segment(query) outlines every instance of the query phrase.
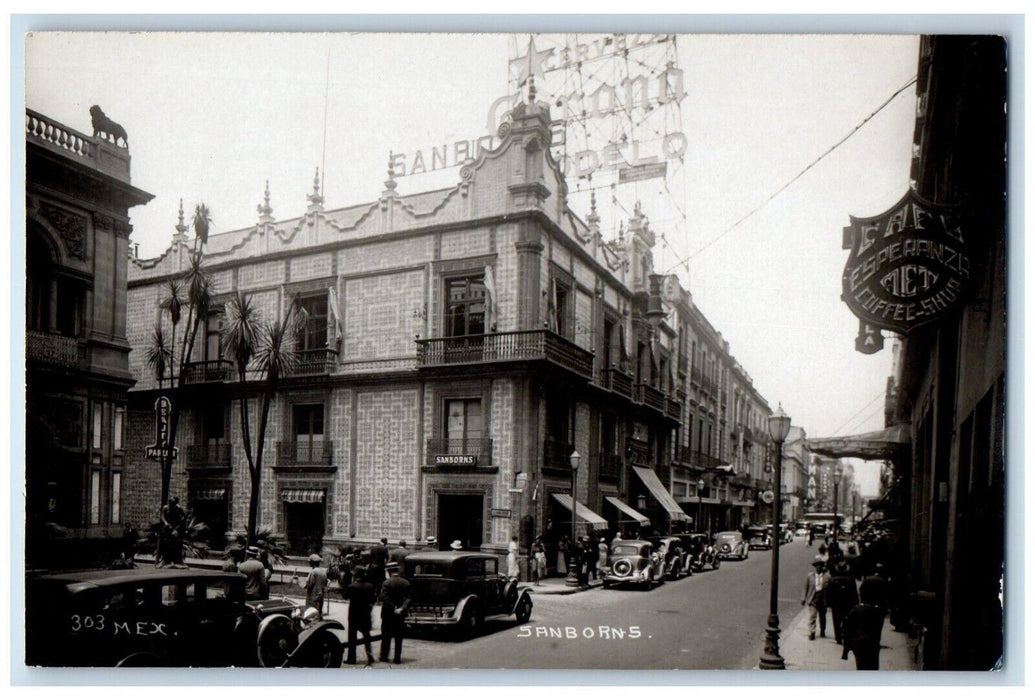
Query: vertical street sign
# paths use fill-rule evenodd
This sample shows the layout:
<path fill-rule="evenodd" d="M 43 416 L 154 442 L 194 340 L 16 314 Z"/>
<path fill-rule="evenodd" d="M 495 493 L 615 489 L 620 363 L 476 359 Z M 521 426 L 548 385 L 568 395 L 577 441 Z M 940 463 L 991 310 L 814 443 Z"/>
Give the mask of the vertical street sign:
<path fill-rule="evenodd" d="M 169 427 L 171 408 L 171 400 L 165 396 L 161 396 L 156 399 L 154 410 L 155 424 L 155 443 L 145 448 L 145 459 L 160 461 L 170 455 L 175 459 L 178 451 L 176 447 L 168 445 Z"/>

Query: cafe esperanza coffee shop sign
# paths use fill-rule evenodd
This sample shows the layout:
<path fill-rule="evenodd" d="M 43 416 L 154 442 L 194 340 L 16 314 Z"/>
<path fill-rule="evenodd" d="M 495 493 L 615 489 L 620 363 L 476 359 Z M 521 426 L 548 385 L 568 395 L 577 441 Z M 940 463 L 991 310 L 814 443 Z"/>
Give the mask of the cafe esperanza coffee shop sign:
<path fill-rule="evenodd" d="M 968 289 L 971 277 L 971 263 L 965 236 L 954 208 L 940 206 L 924 200 L 910 190 L 893 208 L 872 218 L 850 217 L 851 224 L 844 228 L 843 247 L 851 251 L 845 266 L 842 281 L 842 299 L 860 320 L 875 327 L 906 334 L 918 326 L 938 320 L 958 306 Z"/>

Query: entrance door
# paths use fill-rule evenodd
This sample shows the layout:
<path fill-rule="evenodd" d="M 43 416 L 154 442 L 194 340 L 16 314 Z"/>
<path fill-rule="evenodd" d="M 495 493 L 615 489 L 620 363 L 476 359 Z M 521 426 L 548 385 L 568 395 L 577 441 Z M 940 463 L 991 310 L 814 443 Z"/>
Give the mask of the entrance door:
<path fill-rule="evenodd" d="M 477 551 L 482 543 L 484 496 L 478 495 L 438 494 L 438 540 L 440 548 L 447 549 L 454 540 L 460 540 L 465 550 Z"/>
<path fill-rule="evenodd" d="M 225 536 L 229 520 L 228 515 L 228 503 L 226 495 L 218 499 L 199 499 L 194 501 L 193 506 L 194 516 L 196 520 L 208 526 L 208 543 L 210 548 L 214 550 L 220 550 L 226 547 Z"/>
<path fill-rule="evenodd" d="M 287 553 L 293 555 L 303 555 L 320 552 L 324 533 L 324 522 L 325 514 L 324 503 L 285 503 L 285 532 L 287 548 Z"/>

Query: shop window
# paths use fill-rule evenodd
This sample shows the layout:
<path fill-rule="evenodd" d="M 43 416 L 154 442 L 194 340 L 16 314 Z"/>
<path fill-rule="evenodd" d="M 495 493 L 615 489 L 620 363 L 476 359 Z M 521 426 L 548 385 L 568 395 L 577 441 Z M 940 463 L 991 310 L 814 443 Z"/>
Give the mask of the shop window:
<path fill-rule="evenodd" d="M 323 349 L 327 347 L 328 324 L 329 320 L 327 292 L 316 295 L 300 297 L 298 301 L 299 307 L 306 313 L 306 322 L 298 337 L 298 349 L 302 351 Z"/>
<path fill-rule="evenodd" d="M 486 330 L 485 322 L 486 306 L 486 291 L 483 274 L 473 276 L 449 279 L 445 283 L 446 308 L 445 313 L 445 336 L 450 337 L 458 337 L 484 334 Z"/>

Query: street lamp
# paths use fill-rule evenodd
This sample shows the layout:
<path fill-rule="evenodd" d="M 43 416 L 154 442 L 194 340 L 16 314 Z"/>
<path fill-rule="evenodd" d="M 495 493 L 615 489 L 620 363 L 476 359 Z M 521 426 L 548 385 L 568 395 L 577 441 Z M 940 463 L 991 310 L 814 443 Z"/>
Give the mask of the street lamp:
<path fill-rule="evenodd" d="M 843 475 L 843 466 L 840 460 L 835 463 L 832 472 L 832 479 L 834 487 L 833 500 L 834 537 L 834 542 L 837 543 L 839 539 L 839 527 L 837 509 L 838 511 L 838 487 Z"/>
<path fill-rule="evenodd" d="M 577 505 L 576 494 L 577 474 L 581 457 L 577 450 L 573 450 L 570 456 L 571 474 L 571 496 L 572 506 L 571 513 L 572 517 L 571 524 L 571 535 L 568 554 L 568 573 L 565 582 L 567 586 L 578 586 L 579 582 L 577 568 L 578 564 L 576 554 L 576 539 L 577 535 L 576 528 Z"/>
<path fill-rule="evenodd" d="M 702 492 L 706 482 L 702 479 L 697 480 L 697 496 L 698 504 L 697 515 L 698 519 L 697 528 L 697 532 L 704 532 L 702 525 Z"/>
<path fill-rule="evenodd" d="M 782 410 L 782 406 L 778 405 L 778 409 L 768 420 L 769 434 L 775 444 L 774 484 L 775 490 L 772 508 L 772 536 L 770 598 L 770 608 L 766 626 L 766 634 L 764 650 L 760 658 L 759 668 L 769 670 L 785 670 L 784 659 L 780 656 L 779 649 L 778 586 L 779 562 L 779 531 L 782 454 L 782 445 L 789 431 L 791 420 Z"/>

